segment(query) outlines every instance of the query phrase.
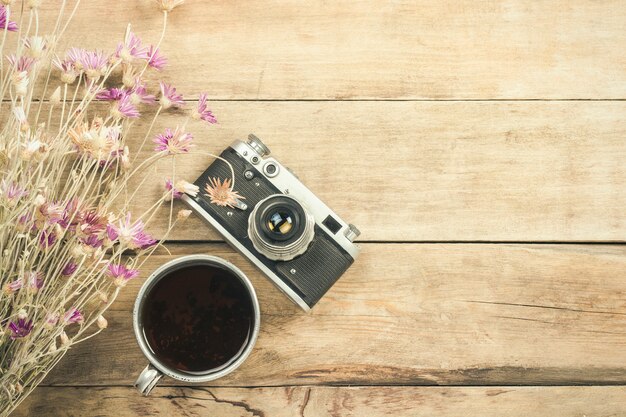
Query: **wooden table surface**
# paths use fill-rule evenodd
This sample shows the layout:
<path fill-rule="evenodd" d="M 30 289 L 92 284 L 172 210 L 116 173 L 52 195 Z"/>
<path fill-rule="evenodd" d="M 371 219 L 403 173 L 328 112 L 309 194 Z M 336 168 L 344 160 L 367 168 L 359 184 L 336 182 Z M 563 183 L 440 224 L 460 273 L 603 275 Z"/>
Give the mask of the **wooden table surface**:
<path fill-rule="evenodd" d="M 289 0 L 212 1 L 190 0 L 171 14 L 163 49 L 172 63 L 163 76 L 188 95 L 207 90 L 221 124 L 211 128 L 193 125 L 199 147 L 215 152 L 253 131 L 315 192 L 348 221 L 360 226 L 362 256 L 309 315 L 302 312 L 196 218 L 175 231 L 168 246 L 143 269 L 144 277 L 166 260 L 185 254 L 208 253 L 234 261 L 254 282 L 262 308 L 262 328 L 255 350 L 238 371 L 218 381 L 190 387 L 167 378 L 145 399 L 130 386 L 146 362 L 132 334 L 131 307 L 142 280 L 134 280 L 108 314 L 109 330 L 72 350 L 14 415 L 21 416 L 309 416 L 526 416 L 605 417 L 626 415 L 626 105 L 626 4 L 621 1 L 569 0 L 565 1 Z M 144 38 L 158 39 L 161 19 L 152 1 L 107 2 L 84 0 L 67 40 L 82 46 L 113 48 L 129 20 Z M 210 161 L 194 155 L 178 162 L 177 172 L 193 180 Z M 161 179 L 170 168 L 162 165 L 146 184 L 137 211 L 160 192 Z M 174 117 L 166 116 L 157 129 L 176 123 Z"/>

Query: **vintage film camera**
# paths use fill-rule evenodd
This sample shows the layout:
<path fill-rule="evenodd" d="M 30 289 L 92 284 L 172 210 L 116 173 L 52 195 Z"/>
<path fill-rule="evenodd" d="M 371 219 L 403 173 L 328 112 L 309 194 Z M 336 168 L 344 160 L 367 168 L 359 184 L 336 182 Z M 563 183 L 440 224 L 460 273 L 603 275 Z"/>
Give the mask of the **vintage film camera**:
<path fill-rule="evenodd" d="M 203 189 L 211 178 L 229 179 L 232 174 L 228 165 L 219 159 L 212 163 L 194 183 L 201 189 L 196 198 L 185 194 L 182 199 L 215 229 L 221 233 L 228 243 L 252 262 L 294 302 L 306 311 L 314 306 L 356 259 L 360 249 L 352 242 L 361 234 L 356 227 L 345 222 L 308 189 L 291 171 L 269 155 L 270 151 L 257 137 L 251 134 L 246 142 L 237 140 L 219 156 L 233 165 L 235 180 L 235 190 L 245 197 L 233 208 L 212 204 Z"/>

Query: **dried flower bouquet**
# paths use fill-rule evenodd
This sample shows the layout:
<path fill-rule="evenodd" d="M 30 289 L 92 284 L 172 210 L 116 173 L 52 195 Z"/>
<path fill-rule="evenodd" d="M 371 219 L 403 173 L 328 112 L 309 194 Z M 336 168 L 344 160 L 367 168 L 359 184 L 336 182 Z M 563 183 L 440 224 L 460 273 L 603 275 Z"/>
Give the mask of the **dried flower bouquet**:
<path fill-rule="evenodd" d="M 46 375 L 72 345 L 94 336 L 108 326 L 103 314 L 129 280 L 135 278 L 146 259 L 160 243 L 144 230 L 164 201 L 170 210 L 168 231 L 191 213 L 183 209 L 174 217 L 172 201 L 185 193 L 193 195 L 199 192 L 198 187 L 183 180 L 167 179 L 162 197 L 142 213 L 129 213 L 129 207 L 137 191 L 128 189 L 129 180 L 141 175 L 157 161 L 192 151 L 192 134 L 177 125 L 153 136 L 155 120 L 170 109 L 184 107 L 183 97 L 175 88 L 162 82 L 157 86 L 149 86 L 144 74 L 162 70 L 167 61 L 158 48 L 164 36 L 168 15 L 182 0 L 156 0 L 157 6 L 163 14 L 163 33 L 156 45 L 146 45 L 129 28 L 115 50 L 110 53 L 73 47 L 61 54 L 56 47 L 79 3 L 68 5 L 66 0 L 59 1 L 56 24 L 49 34 L 39 33 L 40 0 L 0 0 L 0 112 L 0 347 L 0 415 L 7 416 Z M 141 145 L 131 151 L 126 143 L 133 126 L 144 114 L 150 115 Z M 212 198 L 228 202 L 237 197 L 229 180 L 216 180 L 220 190 L 213 190 L 210 184 L 206 191 Z M 207 105 L 207 94 L 201 94 L 198 103 L 188 116 L 211 124 L 217 121 Z M 152 137 L 154 153 L 143 161 L 135 157 Z M 102 101 L 109 104 L 102 115 Z M 9 53 L 6 45 L 15 45 Z"/>

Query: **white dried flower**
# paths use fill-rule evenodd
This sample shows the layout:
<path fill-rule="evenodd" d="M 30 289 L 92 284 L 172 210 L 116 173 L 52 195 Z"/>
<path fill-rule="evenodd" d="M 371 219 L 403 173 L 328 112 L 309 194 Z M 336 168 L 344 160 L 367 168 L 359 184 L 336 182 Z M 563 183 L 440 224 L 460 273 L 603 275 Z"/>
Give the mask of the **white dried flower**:
<path fill-rule="evenodd" d="M 192 212 L 193 211 L 186 209 L 182 209 L 184 210 L 179 210 L 177 214 L 177 220 L 182 221 L 186 220 L 190 215 Z"/>
<path fill-rule="evenodd" d="M 25 309 L 20 309 L 17 314 L 17 318 L 20 319 L 26 319 L 28 317 L 27 313 Z"/>
<path fill-rule="evenodd" d="M 134 88 L 136 82 L 137 76 L 135 69 L 132 65 L 129 65 L 125 64 L 124 66 L 122 80 L 123 85 L 128 89 L 133 89 L 133 86 Z"/>
<path fill-rule="evenodd" d="M 20 72 L 15 72 L 11 77 L 11 82 L 15 89 L 15 94 L 21 97 L 25 96 L 28 92 L 28 87 L 29 81 L 28 74 L 25 70 Z"/>
<path fill-rule="evenodd" d="M 107 328 L 108 324 L 108 322 L 101 314 L 97 319 L 97 325 L 99 329 L 103 329 Z"/>
<path fill-rule="evenodd" d="M 47 48 L 47 42 L 45 38 L 40 36 L 33 36 L 24 40 L 24 45 L 28 48 L 28 52 L 30 56 L 37 59 L 41 58 Z"/>
<path fill-rule="evenodd" d="M 188 182 L 184 180 L 180 180 L 175 184 L 174 189 L 177 191 L 181 193 L 185 193 L 193 197 L 196 197 L 198 192 L 199 192 L 199 188 L 198 186 Z"/>
<path fill-rule="evenodd" d="M 102 291 L 98 291 L 97 293 L 98 297 L 99 298 L 101 302 L 105 304 L 109 302 L 109 298 L 107 294 Z"/>

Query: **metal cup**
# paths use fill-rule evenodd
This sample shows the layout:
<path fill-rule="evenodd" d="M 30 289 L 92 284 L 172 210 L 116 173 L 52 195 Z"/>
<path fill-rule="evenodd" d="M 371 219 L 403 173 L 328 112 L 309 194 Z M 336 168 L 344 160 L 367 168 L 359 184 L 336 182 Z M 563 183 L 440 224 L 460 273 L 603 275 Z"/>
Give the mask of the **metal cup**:
<path fill-rule="evenodd" d="M 164 375 L 182 381 L 195 383 L 211 381 L 229 374 L 242 364 L 251 352 L 257 338 L 260 326 L 260 310 L 256 294 L 248 278 L 236 266 L 225 260 L 217 257 L 206 255 L 189 255 L 169 261 L 157 269 L 145 282 L 139 292 L 134 305 L 133 316 L 133 325 L 136 338 L 142 351 L 147 358 L 149 363 L 139 376 L 134 385 L 143 395 L 148 395 Z M 240 279 L 249 293 L 253 304 L 254 320 L 252 331 L 246 346 L 232 363 L 227 366 L 216 371 L 208 370 L 204 373 L 197 373 L 189 374 L 172 368 L 166 365 L 157 358 L 150 349 L 143 333 L 143 326 L 140 313 L 147 295 L 152 287 L 162 278 L 168 274 L 180 268 L 199 264 L 212 266 L 228 270 Z"/>

